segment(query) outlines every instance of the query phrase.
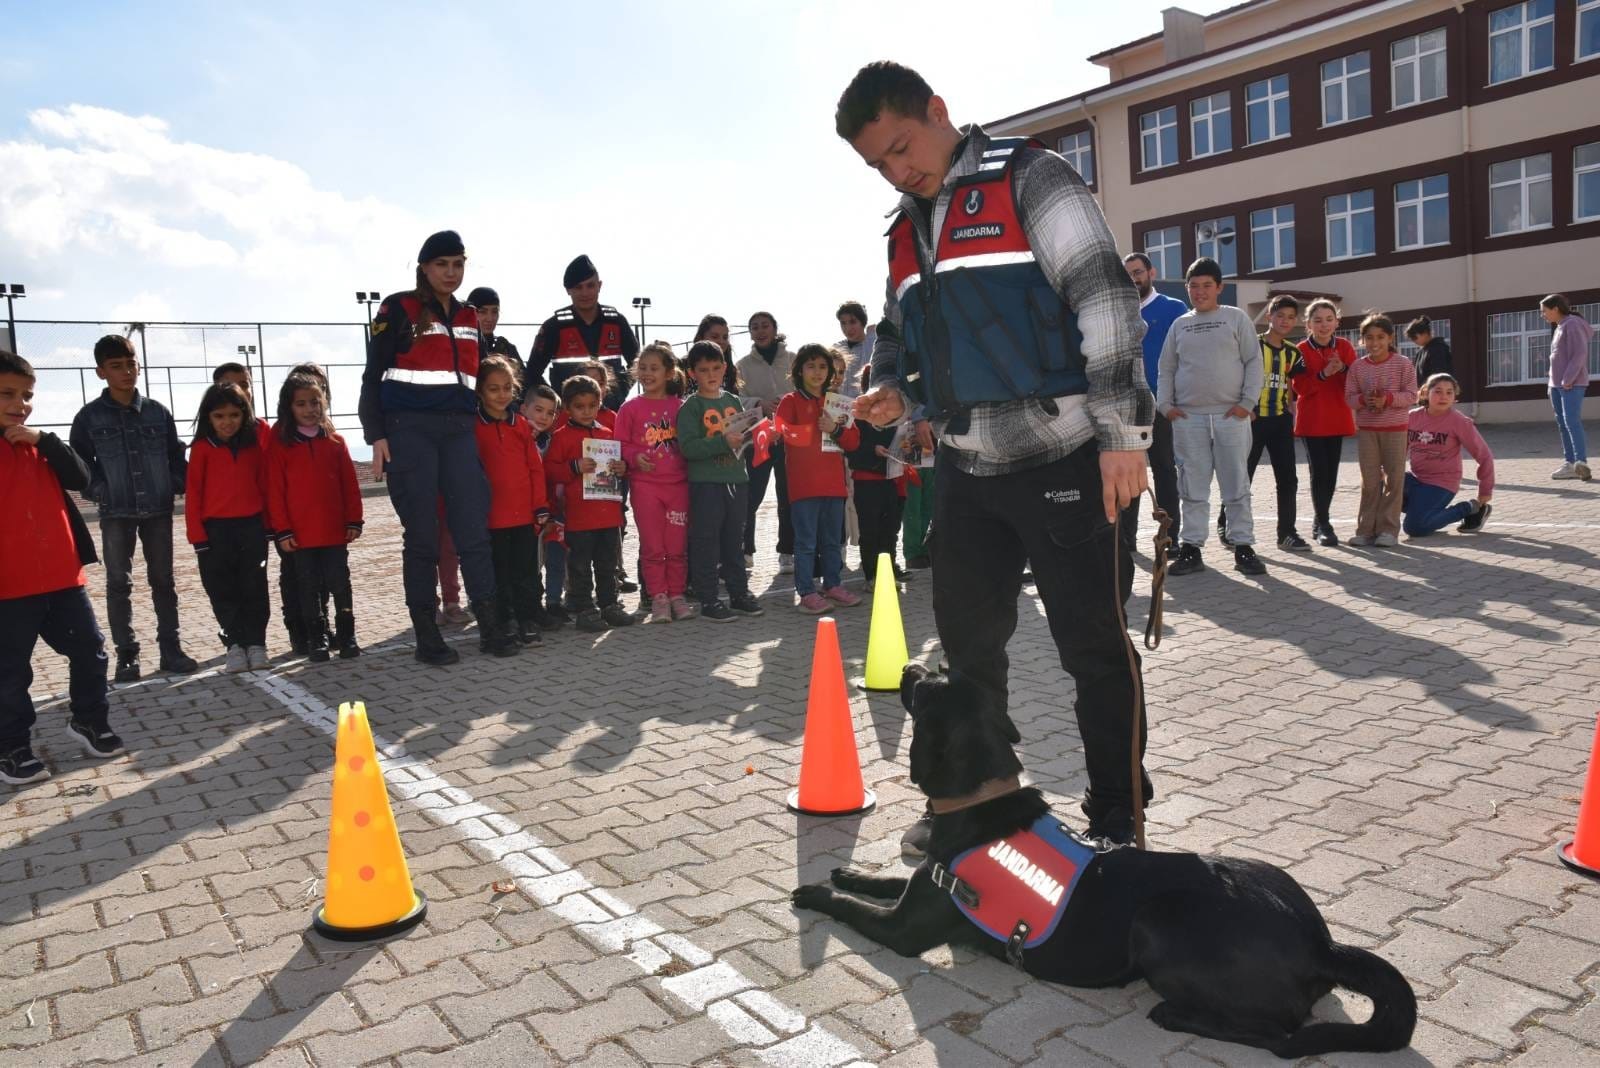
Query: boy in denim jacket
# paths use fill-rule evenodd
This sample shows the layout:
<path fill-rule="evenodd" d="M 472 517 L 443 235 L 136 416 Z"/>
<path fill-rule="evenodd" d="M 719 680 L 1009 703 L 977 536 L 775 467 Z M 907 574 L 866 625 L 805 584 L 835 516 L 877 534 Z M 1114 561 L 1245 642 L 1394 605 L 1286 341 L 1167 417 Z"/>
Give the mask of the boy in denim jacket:
<path fill-rule="evenodd" d="M 73 420 L 69 443 L 91 470 L 88 496 L 98 505 L 106 580 L 107 616 L 117 654 L 115 682 L 132 682 L 140 678 L 140 646 L 132 626 L 132 565 L 135 540 L 141 542 L 157 621 L 161 670 L 182 674 L 193 672 L 198 665 L 180 647 L 178 605 L 174 584 L 172 527 L 175 495 L 182 494 L 188 465 L 172 416 L 163 405 L 136 390 L 140 363 L 130 340 L 120 335 L 106 335 L 94 347 L 97 376 L 108 384 L 100 397 L 84 406 Z"/>

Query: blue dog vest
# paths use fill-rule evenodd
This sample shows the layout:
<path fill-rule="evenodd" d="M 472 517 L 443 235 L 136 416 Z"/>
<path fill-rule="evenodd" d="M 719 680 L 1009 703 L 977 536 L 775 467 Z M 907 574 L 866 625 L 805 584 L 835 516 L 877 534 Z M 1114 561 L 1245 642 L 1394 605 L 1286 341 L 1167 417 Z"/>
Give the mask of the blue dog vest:
<path fill-rule="evenodd" d="M 936 863 L 930 872 L 936 885 L 950 893 L 958 908 L 986 935 L 1006 943 L 1007 959 L 1015 966 L 1022 967 L 1022 950 L 1036 948 L 1051 937 L 1066 909 L 1080 877 L 1098 853 L 1094 844 L 1069 830 L 1047 813 L 1027 828 L 995 842 L 984 844 L 957 855 L 948 869 Z"/>

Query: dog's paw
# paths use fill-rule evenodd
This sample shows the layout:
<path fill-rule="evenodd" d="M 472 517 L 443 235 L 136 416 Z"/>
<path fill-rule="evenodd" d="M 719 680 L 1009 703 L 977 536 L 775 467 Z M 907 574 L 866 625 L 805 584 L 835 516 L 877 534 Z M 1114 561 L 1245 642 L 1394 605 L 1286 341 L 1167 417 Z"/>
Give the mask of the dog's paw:
<path fill-rule="evenodd" d="M 823 884 L 810 884 L 795 888 L 791 893 L 791 902 L 795 907 L 817 911 L 822 911 L 825 903 L 831 898 L 833 891 L 831 887 Z"/>
<path fill-rule="evenodd" d="M 914 702 L 914 694 L 916 685 L 931 674 L 926 666 L 918 662 L 913 661 L 908 663 L 903 667 L 900 687 L 903 707 L 909 712 L 913 710 Z"/>
<path fill-rule="evenodd" d="M 830 875 L 830 880 L 833 886 L 846 890 L 860 890 L 864 883 L 870 881 L 870 877 L 867 873 L 855 868 L 846 866 L 833 869 Z"/>

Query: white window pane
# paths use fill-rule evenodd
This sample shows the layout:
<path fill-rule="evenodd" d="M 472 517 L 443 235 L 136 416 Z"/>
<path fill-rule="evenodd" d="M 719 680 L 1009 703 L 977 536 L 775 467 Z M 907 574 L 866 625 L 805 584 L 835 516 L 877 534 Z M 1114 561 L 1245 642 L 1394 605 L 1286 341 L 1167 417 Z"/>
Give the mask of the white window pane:
<path fill-rule="evenodd" d="M 1529 71 L 1539 71 L 1551 69 L 1554 65 L 1554 23 L 1546 23 L 1530 29 L 1531 38 L 1529 52 Z"/>
<path fill-rule="evenodd" d="M 1577 36 L 1578 40 L 1578 56 L 1582 58 L 1591 56 L 1600 55 L 1600 5 L 1579 11 Z"/>
<path fill-rule="evenodd" d="M 1554 10 L 1554 0 L 1533 0 L 1527 5 L 1530 11 L 1529 18 L 1534 19 L 1549 18 L 1553 16 Z"/>
<path fill-rule="evenodd" d="M 1510 233 L 1522 229 L 1521 208 L 1521 186 L 1512 185 L 1490 189 L 1490 229 L 1492 234 Z"/>
<path fill-rule="evenodd" d="M 1517 160 L 1492 164 L 1489 172 L 1491 184 L 1499 184 L 1505 182 L 1520 180 L 1522 172 L 1522 161 Z"/>
<path fill-rule="evenodd" d="M 1396 201 L 1412 201 L 1418 199 L 1420 184 L 1417 180 L 1398 183 L 1395 188 Z"/>
<path fill-rule="evenodd" d="M 1419 243 L 1418 216 L 1418 209 L 1413 205 L 1405 205 L 1397 208 L 1396 239 L 1397 246 L 1402 248 L 1411 247 Z"/>
<path fill-rule="evenodd" d="M 1438 175 L 1427 178 L 1422 181 L 1422 191 L 1424 195 L 1431 196 L 1444 195 L 1448 193 L 1448 175 Z"/>
<path fill-rule="evenodd" d="M 1428 245 L 1448 243 L 1449 237 L 1448 201 L 1444 199 L 1427 201 L 1423 207 L 1424 222 L 1423 231 L 1423 240 Z"/>
<path fill-rule="evenodd" d="M 1256 231 L 1253 236 L 1252 263 L 1255 270 L 1269 269 L 1276 266 L 1274 255 L 1274 232 L 1270 229 Z"/>
<path fill-rule="evenodd" d="M 1513 5 L 1491 12 L 1489 21 L 1491 33 L 1509 29 L 1520 26 L 1522 18 L 1521 5 Z"/>
<path fill-rule="evenodd" d="M 1365 255 L 1375 253 L 1375 225 L 1373 213 L 1363 212 L 1352 217 L 1352 255 Z"/>
<path fill-rule="evenodd" d="M 1295 252 L 1294 245 L 1295 233 L 1293 225 L 1279 229 L 1279 257 L 1278 262 L 1279 266 L 1292 265 L 1295 261 Z"/>
<path fill-rule="evenodd" d="M 1421 92 L 1420 99 L 1425 100 L 1438 99 L 1446 94 L 1446 77 L 1445 58 L 1442 52 L 1422 57 L 1420 61 L 1421 79 Z"/>
<path fill-rule="evenodd" d="M 1576 183 L 1576 214 L 1579 219 L 1590 219 L 1600 216 L 1600 170 L 1593 170 L 1578 176 Z"/>
<path fill-rule="evenodd" d="M 1374 197 L 1374 190 L 1364 190 L 1351 195 L 1350 201 L 1353 210 L 1369 210 L 1373 207 Z"/>
<path fill-rule="evenodd" d="M 1548 176 L 1551 171 L 1551 155 L 1547 153 L 1525 158 L 1525 175 L 1531 178 L 1537 176 Z"/>
<path fill-rule="evenodd" d="M 1391 48 L 1392 59 L 1397 60 L 1414 57 L 1417 52 L 1419 38 L 1411 37 L 1394 42 Z"/>
<path fill-rule="evenodd" d="M 1274 101 L 1274 121 L 1272 129 L 1272 136 L 1284 136 L 1290 132 L 1290 121 L 1289 100 L 1285 97 Z"/>
<path fill-rule="evenodd" d="M 1548 180 L 1529 183 L 1528 189 L 1529 211 L 1529 226 L 1548 226 L 1552 224 L 1552 183 Z"/>
<path fill-rule="evenodd" d="M 1348 83 L 1349 105 L 1349 119 L 1368 118 L 1372 114 L 1371 105 L 1370 75 L 1360 74 L 1350 79 Z"/>
<path fill-rule="evenodd" d="M 1368 52 L 1361 52 L 1345 58 L 1346 73 L 1365 71 L 1370 70 L 1370 57 Z"/>
<path fill-rule="evenodd" d="M 1219 113 L 1214 112 L 1210 124 L 1210 135 L 1213 151 L 1218 152 L 1226 151 L 1232 148 L 1231 135 L 1230 113 L 1226 110 Z"/>

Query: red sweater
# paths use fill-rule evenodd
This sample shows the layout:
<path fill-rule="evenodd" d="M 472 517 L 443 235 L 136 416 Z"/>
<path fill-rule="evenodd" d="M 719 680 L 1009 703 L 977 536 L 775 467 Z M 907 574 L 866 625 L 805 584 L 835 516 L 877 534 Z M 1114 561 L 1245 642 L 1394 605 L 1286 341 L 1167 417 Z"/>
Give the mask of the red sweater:
<path fill-rule="evenodd" d="M 1302 367 L 1291 376 L 1291 385 L 1298 399 L 1294 422 L 1294 435 L 1301 437 L 1349 437 L 1356 433 L 1354 414 L 1343 395 L 1349 367 L 1359 358 L 1354 348 L 1345 338 L 1334 337 L 1332 345 L 1326 348 L 1317 346 L 1309 337 L 1298 344 Z M 1346 372 L 1332 375 L 1324 380 L 1319 374 L 1335 357 L 1346 366 Z"/>
<path fill-rule="evenodd" d="M 60 480 L 35 445 L 0 441 L 0 499 L 5 502 L 5 520 L 0 522 L 0 601 L 37 595 L 84 585 L 85 580 Z"/>
<path fill-rule="evenodd" d="M 811 498 L 846 496 L 844 453 L 823 452 L 817 423 L 823 411 L 823 400 L 795 390 L 779 401 L 776 417 L 782 429 L 788 493 L 790 502 Z M 853 425 L 833 434 L 833 439 L 844 452 L 856 448 L 859 442 L 859 430 Z"/>
<path fill-rule="evenodd" d="M 209 540 L 203 524 L 209 519 L 248 517 L 265 513 L 265 467 L 263 450 L 260 446 L 258 426 L 258 443 L 236 450 L 204 436 L 191 445 L 185 495 L 186 528 L 188 540 L 195 545 L 205 544 Z"/>
<path fill-rule="evenodd" d="M 295 431 L 295 442 L 287 443 L 274 433 L 265 456 L 268 524 L 278 541 L 293 536 L 298 549 L 342 546 L 348 543 L 347 530 L 360 529 L 363 523 L 363 504 L 353 464 L 345 441 L 338 435 L 304 438 Z"/>
<path fill-rule="evenodd" d="M 476 430 L 478 452 L 490 486 L 491 498 L 488 527 L 493 530 L 542 525 L 549 514 L 545 470 L 527 419 L 510 410 L 505 420 L 493 420 L 480 409 Z"/>
<path fill-rule="evenodd" d="M 610 409 L 601 407 L 595 419 L 597 423 L 609 430 L 614 430 L 617 413 Z M 570 420 L 567 411 L 562 407 L 557 413 L 551 428 L 551 434 L 569 425 Z"/>
<path fill-rule="evenodd" d="M 584 500 L 582 492 L 582 474 L 577 469 L 577 462 L 583 458 L 583 442 L 590 438 L 609 440 L 614 437 L 610 429 L 598 424 L 586 427 L 569 423 L 554 433 L 544 459 L 544 465 L 547 481 L 552 490 L 558 485 L 564 487 L 565 528 L 574 532 L 615 528 L 622 525 L 622 507 L 620 502 L 608 500 Z"/>

